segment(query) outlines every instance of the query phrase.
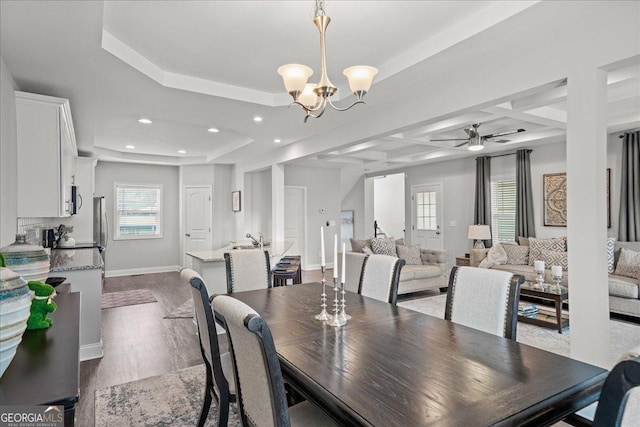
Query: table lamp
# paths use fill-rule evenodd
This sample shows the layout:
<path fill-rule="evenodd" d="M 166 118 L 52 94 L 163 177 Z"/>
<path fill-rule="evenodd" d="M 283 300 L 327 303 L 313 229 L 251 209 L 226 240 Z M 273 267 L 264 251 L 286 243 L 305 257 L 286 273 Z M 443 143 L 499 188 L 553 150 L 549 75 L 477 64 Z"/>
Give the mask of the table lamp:
<path fill-rule="evenodd" d="M 474 249 L 483 249 L 485 248 L 483 240 L 491 239 L 490 227 L 487 225 L 469 225 L 468 238 L 470 239 L 475 240 Z"/>

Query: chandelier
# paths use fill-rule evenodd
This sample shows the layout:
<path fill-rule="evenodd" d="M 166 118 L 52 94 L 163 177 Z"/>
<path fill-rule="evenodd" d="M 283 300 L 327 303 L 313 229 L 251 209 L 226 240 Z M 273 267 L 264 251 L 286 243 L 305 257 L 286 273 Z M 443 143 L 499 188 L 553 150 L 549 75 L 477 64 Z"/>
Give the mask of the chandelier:
<path fill-rule="evenodd" d="M 365 103 L 363 98 L 369 89 L 373 78 L 379 72 L 376 68 L 368 66 L 354 66 L 346 68 L 342 73 L 347 77 L 350 88 L 358 100 L 343 108 L 336 107 L 331 101 L 331 96 L 338 90 L 329 80 L 326 69 L 326 56 L 325 33 L 331 18 L 325 14 L 322 0 L 316 0 L 313 21 L 320 33 L 320 48 L 321 70 L 320 80 L 317 84 L 307 83 L 308 78 L 313 74 L 313 70 L 307 66 L 299 64 L 287 64 L 278 68 L 278 73 L 282 76 L 286 90 L 293 97 L 293 103 L 302 107 L 306 114 L 304 121 L 306 123 L 309 117 L 318 118 L 323 114 L 328 104 L 337 111 L 345 111 L 357 104 Z"/>

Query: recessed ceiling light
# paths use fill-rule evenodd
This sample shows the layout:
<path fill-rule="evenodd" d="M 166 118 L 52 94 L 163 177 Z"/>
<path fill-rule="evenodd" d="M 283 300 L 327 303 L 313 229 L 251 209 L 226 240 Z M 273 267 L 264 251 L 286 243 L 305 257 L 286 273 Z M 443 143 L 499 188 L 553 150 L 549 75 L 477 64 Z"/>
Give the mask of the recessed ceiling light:
<path fill-rule="evenodd" d="M 125 148 L 130 149 L 135 149 L 135 146 L 133 145 L 126 145 Z"/>
<path fill-rule="evenodd" d="M 211 128 L 208 129 L 208 132 L 214 133 L 218 133 L 219 131 L 219 129 L 211 127 Z"/>
<path fill-rule="evenodd" d="M 256 122 L 261 122 L 263 120 L 262 117 L 258 116 L 256 116 L 252 119 Z"/>
<path fill-rule="evenodd" d="M 141 123 L 146 124 L 150 124 L 153 122 L 149 119 L 145 118 L 142 118 L 138 120 Z"/>
<path fill-rule="evenodd" d="M 281 143 L 281 139 L 277 138 L 276 138 L 272 141 L 275 143 Z"/>
<path fill-rule="evenodd" d="M 178 150 L 177 152 L 181 154 L 185 154 L 188 153 L 184 150 Z"/>

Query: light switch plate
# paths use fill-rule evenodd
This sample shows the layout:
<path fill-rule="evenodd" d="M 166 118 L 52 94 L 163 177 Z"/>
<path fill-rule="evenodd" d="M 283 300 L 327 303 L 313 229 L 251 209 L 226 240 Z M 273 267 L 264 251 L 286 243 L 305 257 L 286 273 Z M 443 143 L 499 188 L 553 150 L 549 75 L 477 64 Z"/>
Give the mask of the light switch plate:
<path fill-rule="evenodd" d="M 456 227 L 456 222 L 455 220 L 451 220 L 450 223 L 450 227 Z"/>

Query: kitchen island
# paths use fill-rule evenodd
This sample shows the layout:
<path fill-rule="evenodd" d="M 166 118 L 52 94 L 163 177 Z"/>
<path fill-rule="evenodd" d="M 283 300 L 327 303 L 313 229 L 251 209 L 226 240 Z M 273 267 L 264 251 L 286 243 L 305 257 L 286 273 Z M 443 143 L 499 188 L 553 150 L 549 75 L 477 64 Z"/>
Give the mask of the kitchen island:
<path fill-rule="evenodd" d="M 223 294 L 227 293 L 226 282 L 226 271 L 225 266 L 224 253 L 237 248 L 244 248 L 242 250 L 253 247 L 249 244 L 239 244 L 229 245 L 216 250 L 198 251 L 187 252 L 187 255 L 192 256 L 192 268 L 202 276 L 210 296 L 216 294 Z M 293 242 L 289 241 L 274 241 L 263 248 L 269 252 L 270 258 L 270 264 L 272 268 L 288 250 L 293 246 Z"/>
<path fill-rule="evenodd" d="M 74 249 L 52 249 L 50 256 L 50 272 L 49 277 L 66 277 L 65 283 L 69 283 L 69 292 L 80 292 L 80 361 L 103 357 L 103 345 L 101 335 L 102 314 L 101 309 L 102 285 L 102 271 L 104 264 L 97 248 L 76 248 Z"/>

